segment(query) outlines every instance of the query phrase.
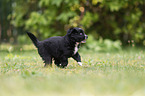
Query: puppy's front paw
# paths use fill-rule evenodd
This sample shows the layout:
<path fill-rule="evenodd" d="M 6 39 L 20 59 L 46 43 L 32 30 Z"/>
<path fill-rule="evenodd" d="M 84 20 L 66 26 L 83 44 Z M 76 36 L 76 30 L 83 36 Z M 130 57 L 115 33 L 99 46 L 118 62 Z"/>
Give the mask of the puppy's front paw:
<path fill-rule="evenodd" d="M 78 62 L 79 65 L 82 66 L 82 62 Z"/>

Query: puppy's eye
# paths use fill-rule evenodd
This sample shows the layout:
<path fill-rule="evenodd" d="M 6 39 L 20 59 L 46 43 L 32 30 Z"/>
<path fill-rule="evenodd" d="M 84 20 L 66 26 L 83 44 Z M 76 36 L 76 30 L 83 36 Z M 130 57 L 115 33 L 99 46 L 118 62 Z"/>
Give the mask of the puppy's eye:
<path fill-rule="evenodd" d="M 80 35 L 83 35 L 81 32 Z"/>

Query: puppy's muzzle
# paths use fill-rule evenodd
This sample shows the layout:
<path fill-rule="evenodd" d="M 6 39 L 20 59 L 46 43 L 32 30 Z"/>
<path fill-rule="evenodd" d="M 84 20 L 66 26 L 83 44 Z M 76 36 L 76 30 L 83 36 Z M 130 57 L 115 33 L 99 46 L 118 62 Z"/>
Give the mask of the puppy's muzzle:
<path fill-rule="evenodd" d="M 89 36 L 85 35 L 85 39 L 82 41 L 80 42 L 82 43 L 86 43 L 86 39 L 88 39 L 88 37 Z"/>
<path fill-rule="evenodd" d="M 88 39 L 88 35 L 85 35 L 85 39 Z"/>

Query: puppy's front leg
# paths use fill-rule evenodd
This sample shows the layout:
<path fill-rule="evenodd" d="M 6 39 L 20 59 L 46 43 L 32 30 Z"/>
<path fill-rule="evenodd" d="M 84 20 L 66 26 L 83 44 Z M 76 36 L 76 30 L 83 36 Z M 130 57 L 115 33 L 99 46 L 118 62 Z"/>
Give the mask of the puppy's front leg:
<path fill-rule="evenodd" d="M 82 66 L 81 58 L 78 52 L 76 54 L 72 56 L 73 59 L 77 61 L 80 66 Z"/>

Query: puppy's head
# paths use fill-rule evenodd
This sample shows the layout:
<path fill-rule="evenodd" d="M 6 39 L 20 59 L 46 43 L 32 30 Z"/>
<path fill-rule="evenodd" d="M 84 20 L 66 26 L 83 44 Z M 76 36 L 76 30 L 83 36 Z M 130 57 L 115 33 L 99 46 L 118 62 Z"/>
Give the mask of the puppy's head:
<path fill-rule="evenodd" d="M 89 37 L 85 34 L 83 29 L 76 27 L 75 28 L 71 28 L 67 31 L 67 35 L 68 35 L 70 39 L 76 42 L 83 43 L 85 43 L 87 38 Z"/>

